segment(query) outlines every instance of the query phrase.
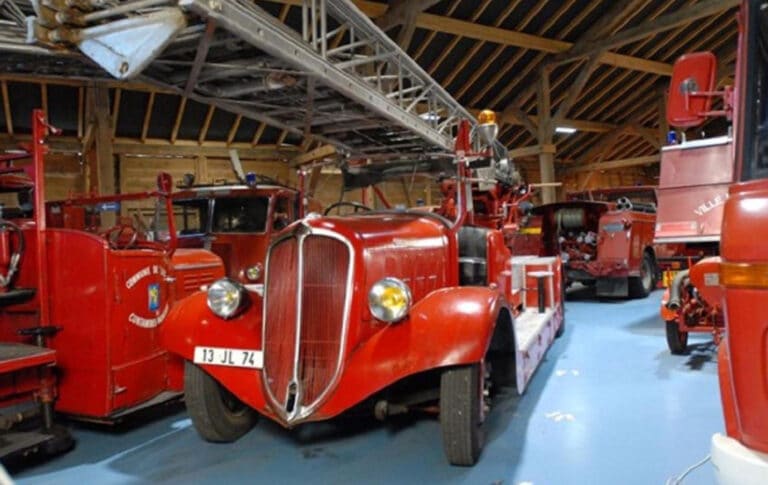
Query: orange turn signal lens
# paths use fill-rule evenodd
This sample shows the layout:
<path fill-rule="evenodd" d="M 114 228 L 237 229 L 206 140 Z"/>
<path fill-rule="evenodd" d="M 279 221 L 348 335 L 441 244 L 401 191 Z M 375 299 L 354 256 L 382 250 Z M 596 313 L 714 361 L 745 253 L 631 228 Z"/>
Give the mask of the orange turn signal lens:
<path fill-rule="evenodd" d="M 496 124 L 496 114 L 494 111 L 486 109 L 481 111 L 478 116 L 478 120 L 479 124 L 483 125 L 490 124 Z"/>
<path fill-rule="evenodd" d="M 768 264 L 725 263 L 720 263 L 720 281 L 722 285 L 728 288 L 768 288 Z"/>

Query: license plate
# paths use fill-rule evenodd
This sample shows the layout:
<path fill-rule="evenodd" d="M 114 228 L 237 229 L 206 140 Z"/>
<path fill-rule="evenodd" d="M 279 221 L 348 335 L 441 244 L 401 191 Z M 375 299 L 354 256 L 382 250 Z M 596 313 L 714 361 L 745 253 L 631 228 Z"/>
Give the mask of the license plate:
<path fill-rule="evenodd" d="M 194 352 L 194 363 L 200 364 L 259 369 L 263 368 L 263 352 L 259 350 L 253 350 L 210 347 L 201 347 L 197 346 Z"/>

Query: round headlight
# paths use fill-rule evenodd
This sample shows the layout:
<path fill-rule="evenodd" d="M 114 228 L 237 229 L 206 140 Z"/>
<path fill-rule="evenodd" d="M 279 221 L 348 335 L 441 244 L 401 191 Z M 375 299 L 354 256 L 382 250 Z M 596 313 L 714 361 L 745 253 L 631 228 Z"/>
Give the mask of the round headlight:
<path fill-rule="evenodd" d="M 257 264 L 246 269 L 245 274 L 246 278 L 252 282 L 258 281 L 262 274 L 262 264 Z"/>
<path fill-rule="evenodd" d="M 410 309 L 412 299 L 409 287 L 402 281 L 396 278 L 387 277 L 375 283 L 371 288 L 368 295 L 369 308 L 373 316 L 378 319 L 383 321 L 392 323 L 400 320 L 406 316 Z"/>
<path fill-rule="evenodd" d="M 209 288 L 207 294 L 207 304 L 211 311 L 220 317 L 225 319 L 233 317 L 245 304 L 246 298 L 243 287 L 238 283 L 227 278 L 223 278 L 212 283 Z"/>

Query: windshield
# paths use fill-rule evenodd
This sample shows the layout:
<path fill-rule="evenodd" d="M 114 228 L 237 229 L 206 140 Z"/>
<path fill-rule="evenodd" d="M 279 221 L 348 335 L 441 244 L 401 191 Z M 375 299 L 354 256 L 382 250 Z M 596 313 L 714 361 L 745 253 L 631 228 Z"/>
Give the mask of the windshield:
<path fill-rule="evenodd" d="M 750 4 L 750 20 L 748 28 L 747 50 L 746 83 L 746 93 L 744 105 L 744 154 L 742 180 L 768 177 L 768 9 L 765 8 L 768 2 L 753 0 Z"/>
<path fill-rule="evenodd" d="M 193 199 L 189 200 L 173 201 L 176 228 L 180 235 L 197 234 L 206 233 L 208 217 L 208 199 Z"/>
<path fill-rule="evenodd" d="M 213 225 L 213 232 L 238 232 L 257 233 L 265 231 L 269 204 L 269 197 L 229 197 L 227 198 L 216 198 L 214 202 Z"/>

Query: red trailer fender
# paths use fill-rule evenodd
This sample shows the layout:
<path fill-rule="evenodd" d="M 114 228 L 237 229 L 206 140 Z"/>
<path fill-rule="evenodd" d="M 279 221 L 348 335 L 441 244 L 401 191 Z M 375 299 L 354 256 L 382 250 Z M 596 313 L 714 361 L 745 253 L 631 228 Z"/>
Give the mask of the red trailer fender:
<path fill-rule="evenodd" d="M 721 257 L 714 257 L 704 258 L 690 268 L 690 279 L 705 301 L 713 307 L 717 307 L 721 306 L 724 299 L 724 290 L 720 283 L 720 276 L 719 278 Z"/>

